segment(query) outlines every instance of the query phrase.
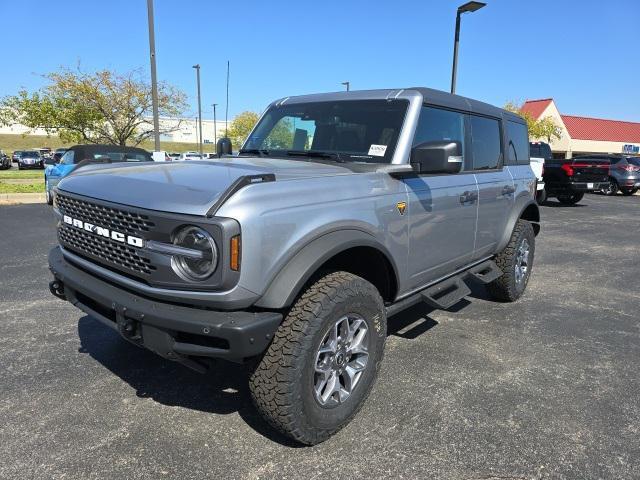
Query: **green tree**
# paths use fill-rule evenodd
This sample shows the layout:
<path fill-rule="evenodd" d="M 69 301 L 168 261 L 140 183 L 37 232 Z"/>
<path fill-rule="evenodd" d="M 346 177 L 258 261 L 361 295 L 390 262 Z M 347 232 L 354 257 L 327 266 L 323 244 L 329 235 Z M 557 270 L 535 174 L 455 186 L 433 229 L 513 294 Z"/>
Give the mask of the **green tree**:
<path fill-rule="evenodd" d="M 105 70 L 90 73 L 65 68 L 43 76 L 50 83 L 41 89 L 31 93 L 23 89 L 15 95 L 4 97 L 0 102 L 0 124 L 20 123 L 31 129 L 42 128 L 49 134 L 57 133 L 64 142 L 103 143 L 121 145 L 137 145 L 153 136 L 153 127 L 148 118 L 152 112 L 152 100 L 151 87 L 137 70 L 123 74 Z M 161 81 L 158 86 L 159 111 L 161 115 L 172 116 L 180 115 L 186 107 L 186 94 L 174 87 Z M 178 122 L 172 125 L 162 125 L 160 133 L 167 133 L 180 127 Z"/>
<path fill-rule="evenodd" d="M 231 140 L 234 148 L 238 148 L 242 145 L 257 122 L 259 118 L 259 114 L 251 111 L 246 111 L 237 115 L 230 124 L 226 134 Z"/>
<path fill-rule="evenodd" d="M 528 112 L 522 110 L 521 106 L 514 102 L 508 102 L 503 108 L 517 114 L 524 118 L 527 124 L 530 138 L 535 139 L 546 139 L 549 144 L 551 142 L 555 139 L 560 139 L 562 134 L 562 130 L 550 116 L 545 117 L 537 120 L 531 116 Z"/>

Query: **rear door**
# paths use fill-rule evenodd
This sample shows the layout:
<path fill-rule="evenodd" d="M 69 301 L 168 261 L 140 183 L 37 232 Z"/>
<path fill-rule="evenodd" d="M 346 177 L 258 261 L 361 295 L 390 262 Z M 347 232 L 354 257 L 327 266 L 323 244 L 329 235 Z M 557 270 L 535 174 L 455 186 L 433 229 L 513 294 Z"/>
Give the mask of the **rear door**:
<path fill-rule="evenodd" d="M 493 118 L 470 114 L 469 119 L 471 138 L 470 154 L 467 159 L 467 166 L 475 175 L 479 191 L 478 214 L 474 258 L 481 258 L 493 253 L 498 242 L 502 238 L 508 217 L 513 207 L 515 189 L 512 177 L 508 170 L 504 165 L 502 154 L 502 138 L 500 120 Z"/>
<path fill-rule="evenodd" d="M 475 176 L 473 172 L 464 170 L 455 175 L 418 175 L 404 179 L 408 194 L 409 234 L 409 245 L 408 262 L 410 278 L 410 288 L 416 288 L 439 278 L 469 263 L 473 255 L 478 202 Z M 414 138 L 414 146 L 429 141 L 448 140 L 461 142 L 463 149 L 463 157 L 467 155 L 465 136 L 466 113 L 429 106 L 423 106 Z"/>

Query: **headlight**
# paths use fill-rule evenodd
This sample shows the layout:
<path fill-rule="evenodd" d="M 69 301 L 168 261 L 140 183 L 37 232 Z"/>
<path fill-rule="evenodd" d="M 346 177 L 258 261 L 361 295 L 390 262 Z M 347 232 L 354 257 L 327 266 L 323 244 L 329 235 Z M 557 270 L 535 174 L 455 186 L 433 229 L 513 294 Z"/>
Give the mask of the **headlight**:
<path fill-rule="evenodd" d="M 182 253 L 174 255 L 171 262 L 173 270 L 180 276 L 188 280 L 197 281 L 202 281 L 212 275 L 216 268 L 217 262 L 217 250 L 215 242 L 209 233 L 201 228 L 194 226 L 187 226 L 182 228 L 174 235 L 173 244 L 178 247 L 185 249 Z"/>

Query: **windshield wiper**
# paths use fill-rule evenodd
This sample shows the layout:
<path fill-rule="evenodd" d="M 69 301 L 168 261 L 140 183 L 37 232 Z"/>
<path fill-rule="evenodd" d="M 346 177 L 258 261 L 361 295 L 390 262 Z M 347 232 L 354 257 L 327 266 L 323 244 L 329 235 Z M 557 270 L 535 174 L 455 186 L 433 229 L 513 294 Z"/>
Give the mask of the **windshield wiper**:
<path fill-rule="evenodd" d="M 238 154 L 256 154 L 261 157 L 264 156 L 268 156 L 269 154 L 269 150 L 265 149 L 241 149 Z"/>
<path fill-rule="evenodd" d="M 311 150 L 289 150 L 285 153 L 290 156 L 302 156 L 318 158 L 322 158 L 331 159 L 344 164 L 345 161 L 339 153 L 333 152 L 326 152 Z"/>

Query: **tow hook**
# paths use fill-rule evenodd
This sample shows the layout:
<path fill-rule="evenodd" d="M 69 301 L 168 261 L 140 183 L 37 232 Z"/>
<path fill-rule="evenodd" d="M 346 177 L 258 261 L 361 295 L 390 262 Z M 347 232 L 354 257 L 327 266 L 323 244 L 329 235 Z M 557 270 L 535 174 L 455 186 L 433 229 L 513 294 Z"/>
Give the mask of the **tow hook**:
<path fill-rule="evenodd" d="M 67 300 L 67 299 L 64 293 L 64 284 L 60 281 L 56 280 L 49 282 L 49 287 L 52 294 L 58 298 L 62 300 Z"/>

